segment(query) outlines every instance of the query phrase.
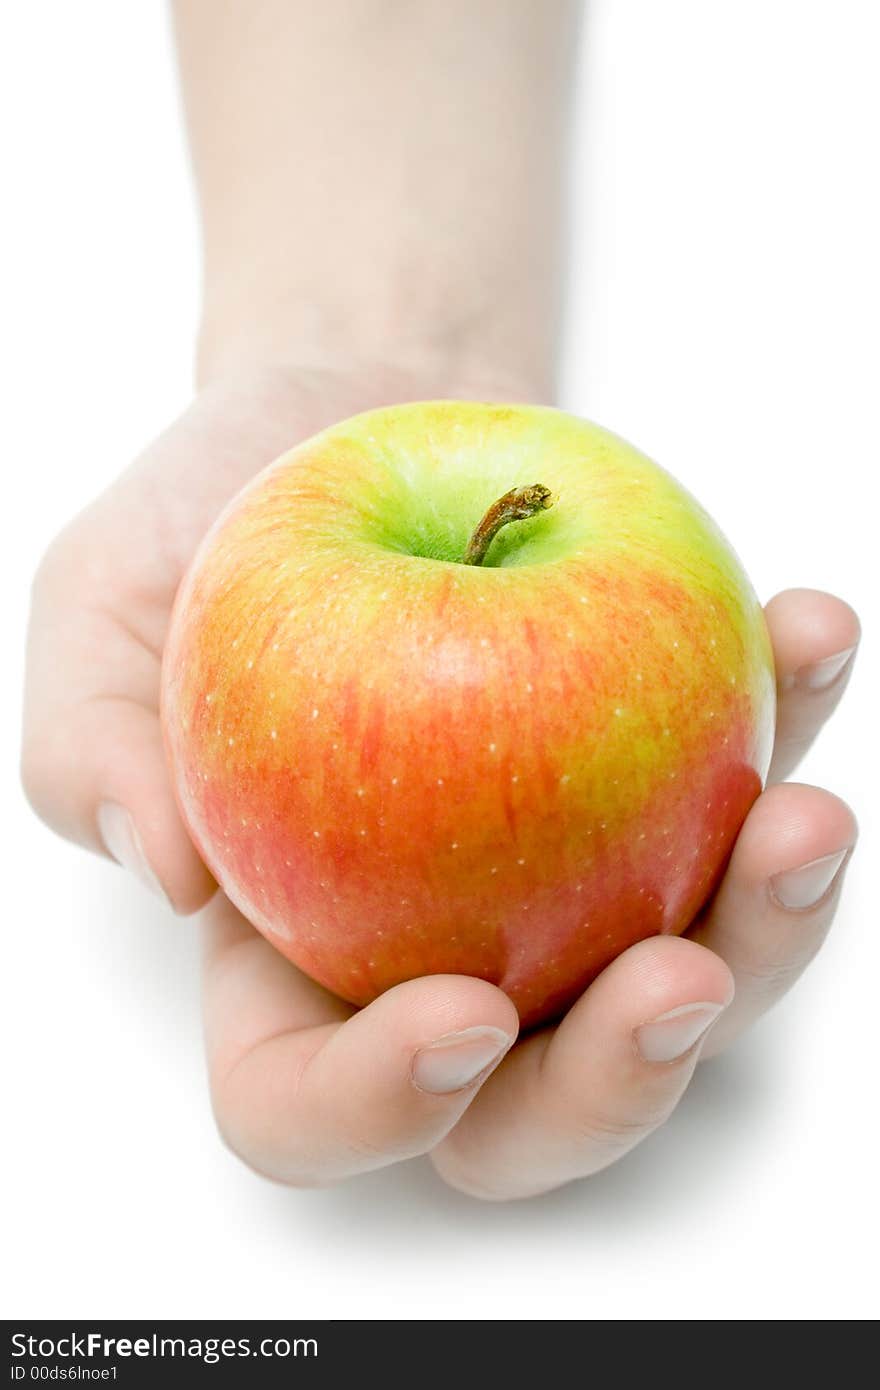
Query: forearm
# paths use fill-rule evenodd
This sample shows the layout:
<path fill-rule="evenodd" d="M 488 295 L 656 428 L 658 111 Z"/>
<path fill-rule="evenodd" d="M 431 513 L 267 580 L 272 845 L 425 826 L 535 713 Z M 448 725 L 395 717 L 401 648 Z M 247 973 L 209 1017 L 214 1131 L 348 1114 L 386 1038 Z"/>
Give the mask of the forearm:
<path fill-rule="evenodd" d="M 178 45 L 203 230 L 204 290 L 198 373 L 207 380 L 243 362 L 289 360 L 316 366 L 390 359 L 420 370 L 522 382 L 534 390 L 552 395 L 562 285 L 566 142 L 577 19 L 575 0 L 433 0 L 321 0 L 175 0 Z"/>

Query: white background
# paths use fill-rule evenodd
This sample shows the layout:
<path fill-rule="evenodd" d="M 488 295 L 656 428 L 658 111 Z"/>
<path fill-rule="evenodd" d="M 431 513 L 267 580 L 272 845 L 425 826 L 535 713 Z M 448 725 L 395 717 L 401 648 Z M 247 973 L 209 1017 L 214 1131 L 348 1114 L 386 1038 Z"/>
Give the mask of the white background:
<path fill-rule="evenodd" d="M 871 0 L 753 0 L 707 5 L 696 0 L 603 0 L 590 6 L 583 36 L 570 349 L 565 404 L 627 436 L 680 476 L 724 526 L 763 596 L 793 583 L 832 588 L 858 605 L 867 629 L 851 691 L 801 774 L 849 799 L 864 829 L 832 940 L 801 986 L 729 1057 L 702 1070 L 674 1121 L 627 1160 L 594 1181 L 527 1204 L 487 1207 L 445 1190 L 421 1161 L 328 1192 L 291 1193 L 255 1178 L 219 1145 L 208 1109 L 201 1061 L 193 923 L 171 918 L 120 872 L 57 841 L 31 817 L 17 788 L 15 744 L 28 577 L 48 539 L 186 400 L 197 297 L 197 243 L 163 6 L 32 0 L 6 9 L 1 80 L 6 206 L 2 236 L 3 680 L 4 976 L 6 1316 L 840 1319 L 876 1316 L 878 944 L 870 766 L 876 748 L 877 626 L 878 149 L 878 10 Z"/>

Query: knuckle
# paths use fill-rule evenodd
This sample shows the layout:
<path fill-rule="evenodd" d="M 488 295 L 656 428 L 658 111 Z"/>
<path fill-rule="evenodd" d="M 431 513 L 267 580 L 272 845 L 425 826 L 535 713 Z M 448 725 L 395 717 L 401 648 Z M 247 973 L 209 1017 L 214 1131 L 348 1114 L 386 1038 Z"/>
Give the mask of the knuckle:
<path fill-rule="evenodd" d="M 76 572 L 82 547 L 77 543 L 78 521 L 73 521 L 58 532 L 45 549 L 35 569 L 31 583 L 31 595 L 33 603 L 64 593 L 69 586 L 72 574 Z"/>
<path fill-rule="evenodd" d="M 499 1202 L 511 1200 L 519 1194 L 502 1182 L 490 1180 L 485 1171 L 464 1159 L 455 1150 L 444 1145 L 442 1149 L 431 1153 L 432 1164 L 438 1175 L 449 1188 L 471 1198 L 488 1202 Z"/>
<path fill-rule="evenodd" d="M 753 959 L 738 966 L 735 971 L 737 981 L 738 993 L 746 994 L 753 1003 L 759 1006 L 768 1006 L 783 995 L 791 988 L 819 951 L 825 936 L 823 931 L 795 954 L 784 959 Z"/>
<path fill-rule="evenodd" d="M 220 1088 L 212 1093 L 212 1110 L 216 1128 L 220 1138 L 226 1148 L 251 1171 L 262 1178 L 294 1188 L 309 1189 L 327 1185 L 327 1177 L 309 1168 L 292 1149 L 282 1154 L 274 1153 L 261 1134 L 249 1107 Z"/>
<path fill-rule="evenodd" d="M 608 1157 L 608 1162 L 628 1151 L 668 1119 L 669 1107 L 652 1106 L 635 1115 L 608 1115 L 594 1111 L 581 1117 L 574 1117 L 573 1138 L 578 1145 L 586 1149 L 597 1150 Z"/>
<path fill-rule="evenodd" d="M 28 731 L 22 746 L 19 771 L 21 783 L 26 799 L 37 816 L 48 824 L 52 823 L 60 771 L 52 738 L 38 729 Z"/>

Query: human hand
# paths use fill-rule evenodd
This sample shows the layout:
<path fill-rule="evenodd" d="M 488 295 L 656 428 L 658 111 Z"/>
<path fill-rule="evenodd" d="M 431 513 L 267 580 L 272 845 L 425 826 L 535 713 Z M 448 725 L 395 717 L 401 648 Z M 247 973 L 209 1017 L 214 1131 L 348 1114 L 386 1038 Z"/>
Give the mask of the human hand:
<path fill-rule="evenodd" d="M 626 1152 L 672 1113 L 700 1057 L 719 1051 L 787 989 L 818 948 L 832 918 L 843 865 L 856 837 L 853 816 L 838 799 L 815 788 L 777 783 L 763 793 L 748 817 L 719 890 L 686 939 L 653 938 L 630 949 L 605 971 L 557 1027 L 541 1029 L 506 1054 L 517 1032 L 516 1012 L 507 997 L 488 982 L 457 976 L 429 977 L 398 986 L 359 1012 L 330 995 L 289 964 L 218 894 L 204 917 L 205 1004 L 213 1096 L 221 1129 L 232 1147 L 259 1171 L 292 1183 L 324 1183 L 427 1151 L 450 1184 L 487 1198 L 521 1197 L 596 1171 Z M 342 416 L 389 400 L 435 393 L 396 369 L 368 376 L 274 371 L 213 387 L 51 546 L 34 586 L 23 775 L 31 800 L 60 833 L 116 857 L 185 912 L 204 906 L 216 888 L 180 823 L 167 775 L 158 723 L 159 665 L 173 594 L 194 549 L 221 507 L 253 473 L 295 440 Z M 786 775 L 839 701 L 858 639 L 858 622 L 848 606 L 827 595 L 796 589 L 777 596 L 766 609 L 781 686 L 772 782 Z"/>

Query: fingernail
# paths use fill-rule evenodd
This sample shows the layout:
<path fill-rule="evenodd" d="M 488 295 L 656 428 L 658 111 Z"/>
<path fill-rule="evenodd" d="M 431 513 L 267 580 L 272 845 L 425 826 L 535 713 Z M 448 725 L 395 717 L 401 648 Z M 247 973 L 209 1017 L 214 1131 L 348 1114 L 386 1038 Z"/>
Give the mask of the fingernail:
<path fill-rule="evenodd" d="M 487 1069 L 496 1064 L 511 1045 L 512 1037 L 497 1028 L 478 1026 L 445 1036 L 419 1050 L 414 1057 L 412 1067 L 412 1079 L 418 1089 L 434 1094 L 451 1093 L 473 1084 Z"/>
<path fill-rule="evenodd" d="M 148 888 L 168 903 L 168 898 L 159 880 L 148 861 L 139 835 L 131 814 L 120 803 L 104 802 L 98 808 L 97 823 L 105 848 L 118 864 L 138 878 Z"/>
<path fill-rule="evenodd" d="M 820 901 L 830 888 L 850 851 L 846 848 L 816 859 L 800 867 L 777 874 L 769 880 L 771 894 L 782 907 L 791 910 L 802 910 L 813 906 Z"/>
<path fill-rule="evenodd" d="M 723 1010 L 726 1005 L 710 1002 L 699 1002 L 678 1007 L 637 1028 L 634 1035 L 637 1048 L 643 1060 L 649 1062 L 671 1062 L 684 1056 L 701 1039 Z"/>
<path fill-rule="evenodd" d="M 813 691 L 821 691 L 827 689 L 837 680 L 849 663 L 856 649 L 854 645 L 822 660 L 802 668 L 796 674 L 796 682 L 803 688 Z"/>

